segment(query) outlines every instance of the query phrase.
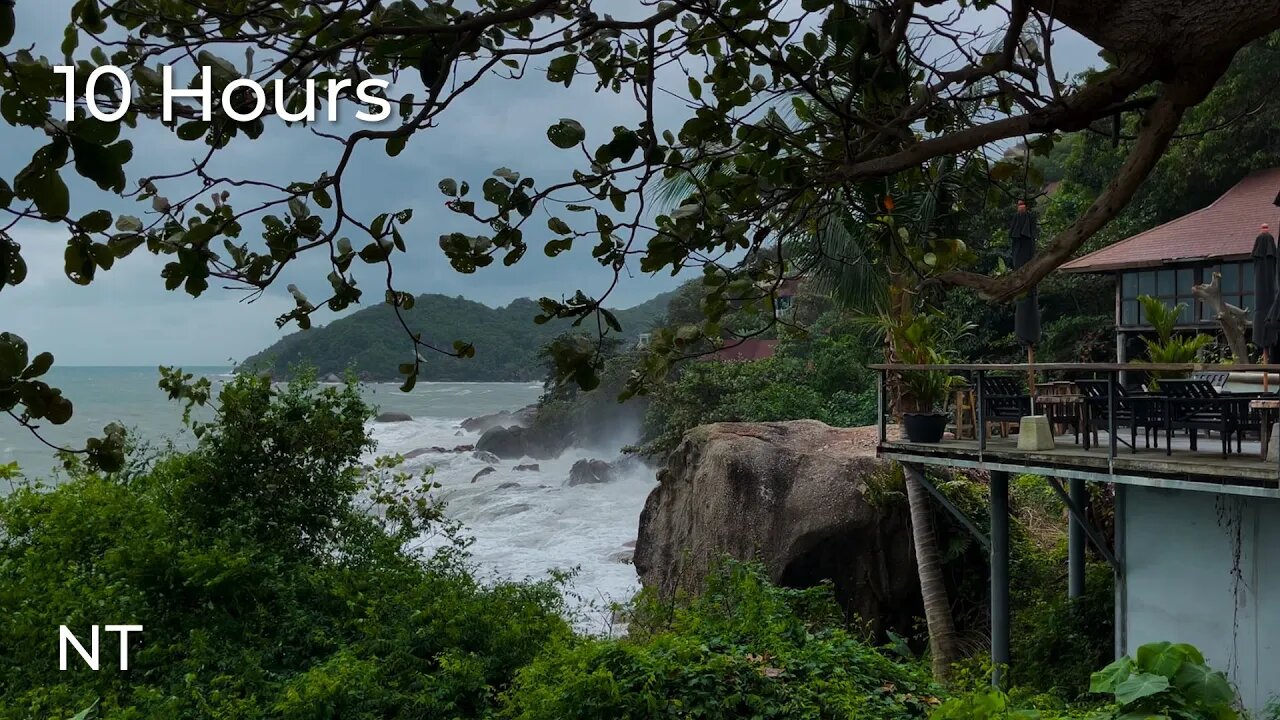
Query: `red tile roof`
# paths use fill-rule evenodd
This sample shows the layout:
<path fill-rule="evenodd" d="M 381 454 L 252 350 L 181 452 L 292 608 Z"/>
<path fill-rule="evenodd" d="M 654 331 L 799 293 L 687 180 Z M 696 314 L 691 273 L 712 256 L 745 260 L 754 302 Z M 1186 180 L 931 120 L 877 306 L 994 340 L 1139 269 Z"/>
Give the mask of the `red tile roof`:
<path fill-rule="evenodd" d="M 1171 221 L 1064 264 L 1061 269 L 1068 272 L 1100 272 L 1125 268 L 1161 265 L 1165 263 L 1203 259 L 1241 259 L 1250 255 L 1261 224 L 1269 222 L 1273 233 L 1280 227 L 1280 208 L 1273 204 L 1280 190 L 1280 167 L 1251 173 L 1207 207 Z"/>
<path fill-rule="evenodd" d="M 771 339 L 748 338 L 721 348 L 706 358 L 723 361 L 750 361 L 771 358 L 779 341 Z"/>

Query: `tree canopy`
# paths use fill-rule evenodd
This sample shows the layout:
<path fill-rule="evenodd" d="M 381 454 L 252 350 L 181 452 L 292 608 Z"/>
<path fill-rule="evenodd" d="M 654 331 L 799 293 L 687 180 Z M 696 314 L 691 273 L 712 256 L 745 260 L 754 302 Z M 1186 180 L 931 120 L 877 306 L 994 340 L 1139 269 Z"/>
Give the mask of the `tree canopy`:
<path fill-rule="evenodd" d="M 487 178 L 439 178 L 438 187 L 455 213 L 475 221 L 476 232 L 443 234 L 440 246 L 458 272 L 474 273 L 495 262 L 516 265 L 535 241 L 551 257 L 582 243 L 611 272 L 675 272 L 696 266 L 704 275 L 703 322 L 656 334 L 645 376 L 659 373 L 686 345 L 719 333 L 719 321 L 730 308 L 770 305 L 771 291 L 787 274 L 786 257 L 738 265 L 738 254 L 798 236 L 859 204 L 857 216 L 905 235 L 909 263 L 924 283 L 965 286 L 994 301 L 1015 297 L 1061 264 L 1126 208 L 1175 137 L 1185 114 L 1204 100 L 1242 47 L 1280 27 L 1280 2 L 1005 0 L 675 0 L 621 4 L 590 0 L 479 0 L 465 9 L 445 1 L 291 0 L 76 0 L 60 49 L 25 46 L 10 1 L 0 2 L 0 118 L 44 138 L 28 164 L 12 178 L 0 178 L 0 288 L 26 280 L 25 259 L 11 232 L 19 223 L 44 221 L 66 231 L 65 272 L 71 282 L 84 285 L 140 249 L 169 258 L 162 275 L 166 288 L 200 296 L 215 282 L 261 294 L 304 254 L 327 257 L 330 296 L 315 301 L 291 285 L 296 307 L 277 321 L 306 328 L 321 308 L 337 311 L 365 299 L 351 271 L 357 263 L 385 269 L 378 298 L 394 309 L 417 352 L 405 355 L 408 388 L 430 352 L 467 356 L 475 351 L 464 337 L 442 346 L 402 318 L 413 299 L 393 273 L 413 212 L 395 206 L 366 214 L 353 210 L 352 159 L 360 152 L 410 153 L 477 84 L 543 75 L 550 84 L 586 83 L 634 102 L 636 121 L 602 133 L 570 117 L 527 134 L 572 154 L 579 167 L 564 177 L 538 177 L 516 159 Z M 894 224 L 894 197 L 944 171 L 987 184 L 996 195 L 1024 195 L 1029 183 L 1026 162 L 1003 154 L 1014 143 L 1046 155 L 1064 135 L 1109 127 L 1123 152 L 1097 195 L 1068 219 L 1031 262 L 1016 271 L 992 276 L 968 267 L 964 244 Z M 71 403 L 39 379 L 54 361 L 47 353 L 31 354 L 21 337 L 0 335 L 0 406 L 26 424 L 66 422 Z M 332 144 L 332 162 L 320 175 L 282 183 L 222 170 L 215 157 L 284 133 L 314 133 Z M 160 126 L 191 144 L 192 152 L 163 173 L 131 174 L 137 152 L 121 128 Z M 330 98 L 345 118 L 387 99 L 392 119 L 362 126 L 283 119 L 307 108 L 309 80 L 323 87 L 350 80 Z M 564 299 L 542 298 L 537 321 L 590 318 L 603 335 L 622 330 L 604 299 L 568 289 Z M 1107 67 L 1074 79 L 1055 72 L 1052 36 L 1067 27 L 1101 47 Z M 208 68 L 213 92 L 209 108 L 181 105 L 165 120 L 165 65 L 183 82 Z M 246 77 L 266 86 L 279 80 L 283 102 L 262 119 L 239 120 L 254 98 L 227 87 Z M 94 85 L 96 108 L 120 115 L 109 122 L 87 115 L 84 96 L 90 72 L 107 64 L 122 68 L 131 85 L 127 93 L 104 79 Z M 657 180 L 692 174 L 692 190 L 668 211 L 655 212 L 649 191 Z M 561 358 L 566 373 L 590 382 L 590 349 Z M 680 106 L 679 126 L 661 127 L 655 108 L 665 101 Z M 977 12 L 1001 16 L 1000 29 L 988 36 L 974 30 Z M 386 79 L 392 88 L 369 95 L 357 89 L 368 79 Z M 72 194 L 67 179 L 73 172 L 93 183 L 89 192 Z M 73 100 L 67 108 L 65 64 L 75 65 Z M 140 203 L 134 215 L 113 210 L 121 198 Z M 112 463 L 117 457 L 107 442 L 94 459 Z"/>

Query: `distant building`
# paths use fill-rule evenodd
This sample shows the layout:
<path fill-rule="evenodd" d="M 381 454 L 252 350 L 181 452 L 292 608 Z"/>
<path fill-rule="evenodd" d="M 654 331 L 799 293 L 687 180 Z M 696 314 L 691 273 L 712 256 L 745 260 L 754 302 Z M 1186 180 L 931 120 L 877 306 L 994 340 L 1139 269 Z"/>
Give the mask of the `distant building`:
<path fill-rule="evenodd" d="M 1280 187 L 1280 167 L 1249 174 L 1209 206 L 1064 264 L 1061 271 L 1111 275 L 1115 281 L 1115 319 L 1117 330 L 1117 361 L 1126 362 L 1125 341 L 1129 336 L 1151 329 L 1138 300 L 1139 295 L 1151 295 L 1170 307 L 1186 303 L 1178 322 L 1181 329 L 1213 331 L 1218 327 L 1212 309 L 1192 296 L 1192 286 L 1210 282 L 1214 272 L 1221 273 L 1224 300 L 1249 311 L 1254 305 L 1254 280 L 1251 254 L 1261 223 L 1280 228 L 1280 209 L 1273 205 Z"/>

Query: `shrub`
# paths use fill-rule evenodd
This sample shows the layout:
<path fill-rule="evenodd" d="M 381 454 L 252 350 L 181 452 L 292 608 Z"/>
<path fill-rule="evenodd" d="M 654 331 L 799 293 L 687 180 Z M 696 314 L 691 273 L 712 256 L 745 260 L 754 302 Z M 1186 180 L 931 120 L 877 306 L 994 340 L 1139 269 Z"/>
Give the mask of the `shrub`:
<path fill-rule="evenodd" d="M 412 550 L 414 540 L 430 531 L 455 536 L 428 498 L 428 480 L 394 472 L 395 461 L 382 461 L 366 476 L 358 464 L 370 444 L 363 427 L 369 412 L 353 386 L 319 391 L 303 380 L 279 392 L 260 379 L 242 378 L 226 385 L 219 397 L 218 417 L 191 452 L 167 455 L 138 475 L 97 475 L 73 468 L 69 481 L 49 491 L 21 489 L 0 501 L 0 710 L 1 719 L 67 718 L 96 702 L 97 717 L 113 720 L 152 718 L 478 718 L 490 715 L 498 692 L 550 640 L 567 636 L 558 587 L 548 583 L 483 585 L 472 578 L 456 542 L 429 554 Z M 74 662 L 62 673 L 56 663 L 57 626 L 66 625 L 84 637 L 91 624 L 140 623 L 145 630 L 131 654 L 129 673 L 116 672 L 114 634 L 103 637 L 103 672 L 92 672 Z"/>
<path fill-rule="evenodd" d="M 505 697 L 504 718 L 524 720 L 554 720 L 676 717 L 703 718 L 843 718 L 890 720 L 924 717 L 934 704 L 936 691 L 922 665 L 896 663 L 839 627 L 839 614 L 828 588 L 793 590 L 770 586 L 759 567 L 728 563 L 714 573 L 704 594 L 686 605 L 640 607 L 631 638 L 620 640 L 578 640 L 557 645 L 523 671 Z"/>
<path fill-rule="evenodd" d="M 1212 718 L 1216 720 L 1233 720 L 1240 715 L 1234 708 L 1236 693 L 1224 674 L 1208 667 L 1202 654 L 1191 645 L 1162 642 L 1140 646 L 1133 658 L 1122 657 L 1091 676 L 1090 691 L 1113 696 L 1116 707 L 1111 717 L 1119 718 L 1158 717 L 1181 718 Z"/>

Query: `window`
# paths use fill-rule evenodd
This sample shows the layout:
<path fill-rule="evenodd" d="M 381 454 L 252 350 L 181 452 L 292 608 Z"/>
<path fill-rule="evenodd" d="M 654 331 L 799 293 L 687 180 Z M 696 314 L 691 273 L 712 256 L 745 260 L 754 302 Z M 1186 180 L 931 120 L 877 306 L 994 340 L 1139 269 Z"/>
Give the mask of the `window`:
<path fill-rule="evenodd" d="M 1210 282 L 1215 271 L 1222 275 L 1221 282 L 1225 301 L 1247 310 L 1253 306 L 1254 286 L 1252 261 L 1223 263 L 1211 266 L 1146 269 L 1122 273 L 1120 279 L 1120 322 L 1122 326 L 1135 326 L 1146 325 L 1147 321 L 1137 298 L 1142 295 L 1152 295 L 1171 308 L 1184 303 L 1179 319 L 1181 324 L 1213 323 L 1214 317 L 1211 309 L 1194 298 L 1190 289 L 1195 285 Z"/>

